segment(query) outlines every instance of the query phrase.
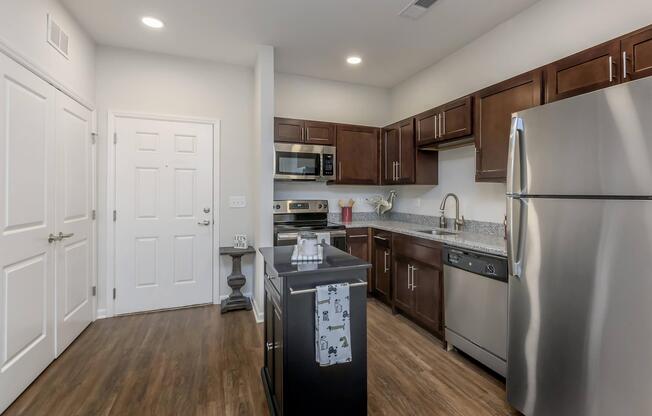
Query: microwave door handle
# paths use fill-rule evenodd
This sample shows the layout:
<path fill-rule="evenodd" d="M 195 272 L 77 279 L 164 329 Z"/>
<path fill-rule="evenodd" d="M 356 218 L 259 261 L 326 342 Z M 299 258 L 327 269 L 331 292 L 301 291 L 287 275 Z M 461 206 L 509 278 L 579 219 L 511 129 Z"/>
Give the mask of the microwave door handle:
<path fill-rule="evenodd" d="M 523 140 L 524 136 L 523 119 L 514 114 L 512 118 L 512 122 L 510 132 L 507 168 L 507 195 L 518 195 L 526 193 L 525 186 L 525 164 L 522 157 L 523 151 Z"/>

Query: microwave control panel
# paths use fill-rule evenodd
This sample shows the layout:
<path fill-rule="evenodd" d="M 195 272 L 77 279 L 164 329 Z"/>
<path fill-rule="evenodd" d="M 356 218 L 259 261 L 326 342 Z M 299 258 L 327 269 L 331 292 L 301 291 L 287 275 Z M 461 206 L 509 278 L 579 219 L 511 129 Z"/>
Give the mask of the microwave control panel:
<path fill-rule="evenodd" d="M 323 154 L 323 170 L 322 175 L 325 176 L 333 176 L 334 174 L 334 155 L 332 154 Z"/>

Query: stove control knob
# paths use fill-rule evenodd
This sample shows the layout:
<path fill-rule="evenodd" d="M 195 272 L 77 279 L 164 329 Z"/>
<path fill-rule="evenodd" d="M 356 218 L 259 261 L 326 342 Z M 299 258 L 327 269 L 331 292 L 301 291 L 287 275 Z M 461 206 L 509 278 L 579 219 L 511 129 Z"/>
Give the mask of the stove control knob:
<path fill-rule="evenodd" d="M 322 209 L 323 207 L 322 203 L 321 205 L 320 203 L 318 206 L 319 209 Z"/>
<path fill-rule="evenodd" d="M 491 275 L 495 275 L 496 273 L 495 266 L 492 264 L 487 264 L 486 268 L 486 272 Z"/>
<path fill-rule="evenodd" d="M 275 205 L 275 209 L 277 209 L 277 210 L 281 208 L 280 205 L 276 204 L 278 205 Z"/>

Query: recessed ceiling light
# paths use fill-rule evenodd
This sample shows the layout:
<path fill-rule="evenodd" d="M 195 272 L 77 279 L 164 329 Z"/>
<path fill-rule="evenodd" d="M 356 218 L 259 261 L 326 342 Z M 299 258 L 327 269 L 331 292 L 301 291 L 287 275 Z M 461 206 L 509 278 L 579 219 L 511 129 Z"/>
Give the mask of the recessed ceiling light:
<path fill-rule="evenodd" d="M 150 28 L 159 29 L 164 27 L 164 23 L 159 19 L 152 17 L 146 16 L 141 19 L 142 23 Z"/>
<path fill-rule="evenodd" d="M 350 56 L 346 58 L 347 63 L 348 63 L 352 65 L 357 65 L 361 63 L 362 61 L 362 59 L 358 56 Z"/>

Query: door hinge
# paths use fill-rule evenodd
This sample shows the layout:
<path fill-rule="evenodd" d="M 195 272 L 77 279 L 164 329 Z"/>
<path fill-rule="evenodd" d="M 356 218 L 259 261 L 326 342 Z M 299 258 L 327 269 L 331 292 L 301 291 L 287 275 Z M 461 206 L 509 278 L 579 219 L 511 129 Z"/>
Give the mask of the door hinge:
<path fill-rule="evenodd" d="M 96 210 L 92 210 L 91 214 L 92 220 L 95 220 L 96 218 Z"/>
<path fill-rule="evenodd" d="M 115 222 L 117 219 L 117 212 L 115 209 L 113 212 L 113 221 Z"/>
<path fill-rule="evenodd" d="M 117 144 L 117 132 L 114 132 L 113 139 L 114 144 Z"/>
<path fill-rule="evenodd" d="M 93 286 L 92 289 L 92 296 L 96 296 L 97 294 L 97 290 L 96 286 Z"/>
<path fill-rule="evenodd" d="M 116 295 L 117 291 L 116 288 L 113 288 L 113 299 L 116 299 Z"/>
<path fill-rule="evenodd" d="M 91 140 L 92 144 L 96 144 L 96 141 L 97 133 L 93 133 L 95 132 L 91 133 Z"/>

